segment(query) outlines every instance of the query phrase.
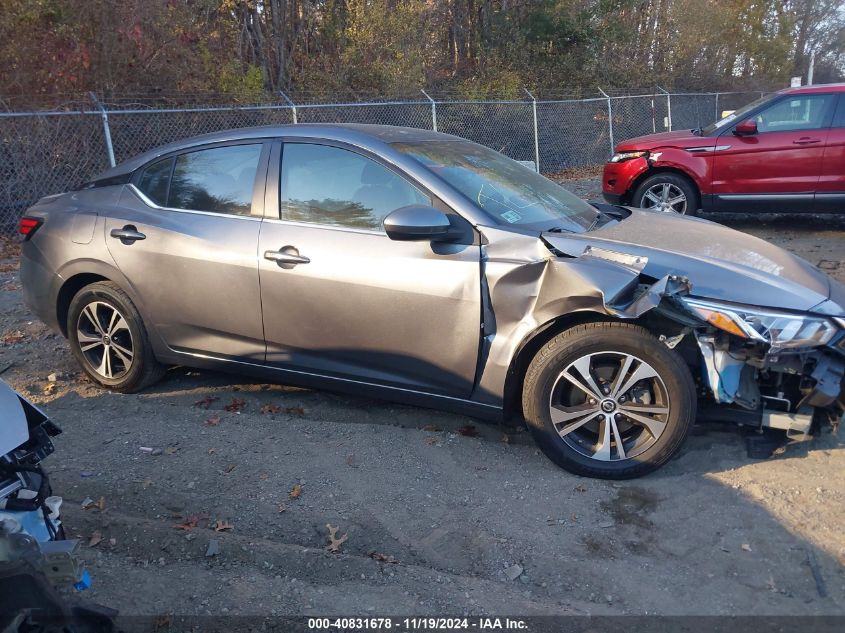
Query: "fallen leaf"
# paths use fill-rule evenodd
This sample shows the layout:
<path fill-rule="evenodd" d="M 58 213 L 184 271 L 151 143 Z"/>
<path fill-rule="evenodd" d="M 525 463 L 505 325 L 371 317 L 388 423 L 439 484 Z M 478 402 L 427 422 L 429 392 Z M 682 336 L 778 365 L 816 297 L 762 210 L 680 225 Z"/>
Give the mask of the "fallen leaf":
<path fill-rule="evenodd" d="M 300 416 L 304 416 L 305 412 L 304 408 L 300 406 L 293 406 L 291 407 L 286 407 L 284 411 L 286 414 Z"/>
<path fill-rule="evenodd" d="M 200 513 L 187 516 L 182 522 L 174 525 L 174 528 L 188 531 L 196 527 L 201 520 L 207 520 L 210 516 L 206 513 Z"/>
<path fill-rule="evenodd" d="M 480 435 L 478 431 L 475 426 L 471 425 L 467 425 L 458 429 L 458 434 L 469 437 L 477 437 Z"/>
<path fill-rule="evenodd" d="M 172 614 L 166 613 L 160 615 L 155 618 L 154 627 L 155 631 L 166 628 L 170 628 L 172 623 Z"/>
<path fill-rule="evenodd" d="M 429 424 L 425 426 L 424 426 L 422 430 L 424 431 L 431 432 L 438 432 L 442 429 L 433 424 Z"/>
<path fill-rule="evenodd" d="M 4 344 L 8 345 L 20 342 L 26 339 L 26 335 L 22 331 L 18 330 L 3 335 L 2 340 Z"/>
<path fill-rule="evenodd" d="M 342 544 L 348 540 L 348 533 L 338 538 L 336 537 L 339 527 L 334 527 L 329 524 L 325 524 L 329 532 L 327 536 L 329 541 L 326 550 L 333 552 L 339 552 Z"/>
<path fill-rule="evenodd" d="M 208 455 L 212 455 L 216 453 L 216 448 L 210 448 L 206 451 Z"/>
<path fill-rule="evenodd" d="M 289 494 L 290 499 L 297 499 L 301 496 L 302 492 L 302 486 L 299 484 L 295 484 Z"/>
<path fill-rule="evenodd" d="M 45 386 L 43 390 L 43 395 L 52 395 L 56 388 L 56 383 L 52 382 L 51 382 L 46 385 Z"/>
<path fill-rule="evenodd" d="M 96 504 L 96 506 L 100 512 L 104 512 L 106 505 L 106 501 L 104 496 L 101 496 L 98 500 Z"/>
<path fill-rule="evenodd" d="M 217 520 L 214 527 L 215 531 L 219 532 L 227 530 L 233 530 L 234 526 L 231 522 L 225 521 Z"/>
<path fill-rule="evenodd" d="M 236 467 L 236 465 L 234 464 L 230 464 L 225 468 L 224 472 L 227 473 L 227 474 L 232 472 Z"/>
<path fill-rule="evenodd" d="M 386 563 L 391 564 L 399 564 L 399 561 L 392 556 L 389 556 L 379 552 L 373 551 L 368 553 L 369 557 L 377 561 Z"/>
<path fill-rule="evenodd" d="M 501 435 L 500 441 L 505 444 L 510 444 L 510 437 L 507 433 Z"/>
<path fill-rule="evenodd" d="M 262 473 L 259 475 L 259 479 L 265 481 L 268 479 L 269 479 L 269 475 L 266 473 Z"/>
<path fill-rule="evenodd" d="M 202 399 L 195 402 L 194 405 L 196 407 L 207 409 L 209 408 L 210 404 L 219 400 L 218 397 L 211 396 L 207 396 Z"/>
<path fill-rule="evenodd" d="M 435 436 L 429 436 L 425 438 L 425 443 L 428 445 L 433 445 L 437 444 L 439 438 Z"/>
<path fill-rule="evenodd" d="M 752 551 L 750 544 L 744 543 L 740 546 L 743 551 L 750 552 Z"/>
<path fill-rule="evenodd" d="M 246 400 L 235 398 L 233 398 L 231 402 L 223 407 L 225 411 L 232 412 L 238 412 L 242 411 L 246 404 Z"/>
<path fill-rule="evenodd" d="M 261 414 L 275 414 L 281 412 L 281 407 L 278 405 L 268 403 L 261 406 L 260 411 Z"/>
<path fill-rule="evenodd" d="M 164 453 L 167 455 L 172 455 L 176 453 L 179 449 L 179 447 L 171 446 L 169 446 L 164 449 Z"/>
<path fill-rule="evenodd" d="M 221 421 L 221 417 L 219 416 L 212 416 L 205 421 L 206 426 L 217 426 L 219 425 Z"/>
<path fill-rule="evenodd" d="M 586 487 L 580 484 L 577 484 L 574 489 L 575 491 L 583 493 L 587 491 Z"/>
<path fill-rule="evenodd" d="M 277 507 L 278 513 L 282 513 L 286 511 L 287 509 L 284 503 L 279 503 Z"/>
<path fill-rule="evenodd" d="M 89 540 L 88 547 L 94 547 L 99 544 L 102 540 L 102 535 L 100 531 L 94 531 L 91 536 Z"/>

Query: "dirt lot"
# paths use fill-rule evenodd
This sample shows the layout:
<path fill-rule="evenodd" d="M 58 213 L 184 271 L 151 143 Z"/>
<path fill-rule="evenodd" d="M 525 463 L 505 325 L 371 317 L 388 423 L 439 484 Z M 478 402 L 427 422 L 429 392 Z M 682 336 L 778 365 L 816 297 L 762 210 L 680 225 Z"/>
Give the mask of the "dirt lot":
<path fill-rule="evenodd" d="M 383 402 L 246 381 L 235 377 L 174 367 L 158 386 L 140 395 L 110 394 L 83 381 L 65 342 L 34 320 L 21 301 L 14 249 L 8 245 L 0 263 L 0 357 L 3 379 L 38 403 L 65 429 L 47 463 L 55 490 L 66 498 L 65 521 L 69 533 L 85 539 L 84 555 L 94 578 L 90 598 L 130 614 L 555 614 L 843 614 L 845 602 L 845 445 L 830 433 L 764 462 L 748 459 L 740 433 L 719 425 L 699 425 L 680 456 L 656 474 L 634 482 L 614 483 L 578 478 L 555 468 L 519 429 L 488 425 L 468 418 Z M 730 224 L 790 249 L 845 281 L 845 224 L 824 218 L 731 218 Z M 337 553 L 326 552 L 328 525 L 338 527 L 337 536 L 348 535 Z M 580 180 L 570 186 L 583 195 L 596 195 L 595 180 Z M 103 506 L 81 509 L 86 498 Z"/>

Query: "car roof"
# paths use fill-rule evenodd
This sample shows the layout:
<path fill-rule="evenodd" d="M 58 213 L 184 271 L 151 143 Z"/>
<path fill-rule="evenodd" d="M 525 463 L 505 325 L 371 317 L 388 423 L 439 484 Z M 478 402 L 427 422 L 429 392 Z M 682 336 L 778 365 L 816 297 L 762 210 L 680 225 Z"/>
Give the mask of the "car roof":
<path fill-rule="evenodd" d="M 184 139 L 154 148 L 127 160 L 109 169 L 97 176 L 96 180 L 123 175 L 131 172 L 160 156 L 199 146 L 223 142 L 291 136 L 340 141 L 372 148 L 375 145 L 399 142 L 414 142 L 440 140 L 464 140 L 455 136 L 423 129 L 388 125 L 354 124 L 297 124 L 293 125 L 258 126 L 224 130 Z"/>
<path fill-rule="evenodd" d="M 845 92 L 845 83 L 834 83 L 830 84 L 823 84 L 804 86 L 793 88 L 787 88 L 780 91 L 780 94 L 802 94 L 825 93 L 840 93 Z"/>

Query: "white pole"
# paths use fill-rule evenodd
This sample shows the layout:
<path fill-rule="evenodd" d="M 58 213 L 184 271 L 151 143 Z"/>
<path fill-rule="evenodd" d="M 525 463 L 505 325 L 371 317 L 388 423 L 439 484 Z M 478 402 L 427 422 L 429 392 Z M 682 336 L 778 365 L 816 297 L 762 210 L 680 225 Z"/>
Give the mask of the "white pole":
<path fill-rule="evenodd" d="M 807 85 L 813 85 L 814 66 L 815 58 L 815 52 L 816 51 L 812 50 L 810 56 L 810 60 L 807 78 Z"/>
<path fill-rule="evenodd" d="M 421 89 L 422 94 L 431 102 L 432 131 L 438 132 L 437 126 L 436 103 L 426 91 Z"/>
<path fill-rule="evenodd" d="M 538 125 L 537 104 L 536 99 L 532 93 L 528 89 L 524 87 L 524 90 L 528 96 L 532 99 L 533 115 L 534 144 L 535 148 L 535 166 L 537 173 L 540 173 L 540 155 L 539 148 Z"/>

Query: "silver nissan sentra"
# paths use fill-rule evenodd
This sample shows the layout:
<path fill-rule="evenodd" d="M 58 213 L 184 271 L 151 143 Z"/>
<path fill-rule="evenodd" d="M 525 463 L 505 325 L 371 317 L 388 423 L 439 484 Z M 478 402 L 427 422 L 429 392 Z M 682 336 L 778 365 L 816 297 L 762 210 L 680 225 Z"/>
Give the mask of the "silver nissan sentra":
<path fill-rule="evenodd" d="M 91 379 L 109 390 L 135 392 L 162 378 L 166 365 L 196 366 L 253 374 L 268 380 L 369 395 L 490 418 L 523 417 L 542 450 L 557 464 L 580 475 L 626 479 L 652 471 L 676 454 L 696 417 L 713 415 L 739 424 L 780 429 L 799 438 L 842 417 L 841 387 L 845 370 L 845 288 L 800 258 L 763 241 L 704 220 L 585 202 L 528 168 L 492 150 L 454 136 L 409 128 L 356 125 L 298 125 L 233 130 L 189 139 L 152 150 L 111 169 L 73 191 L 44 198 L 25 213 L 19 229 L 24 236 L 21 275 L 27 303 L 42 320 L 68 338 L 74 356 Z"/>

